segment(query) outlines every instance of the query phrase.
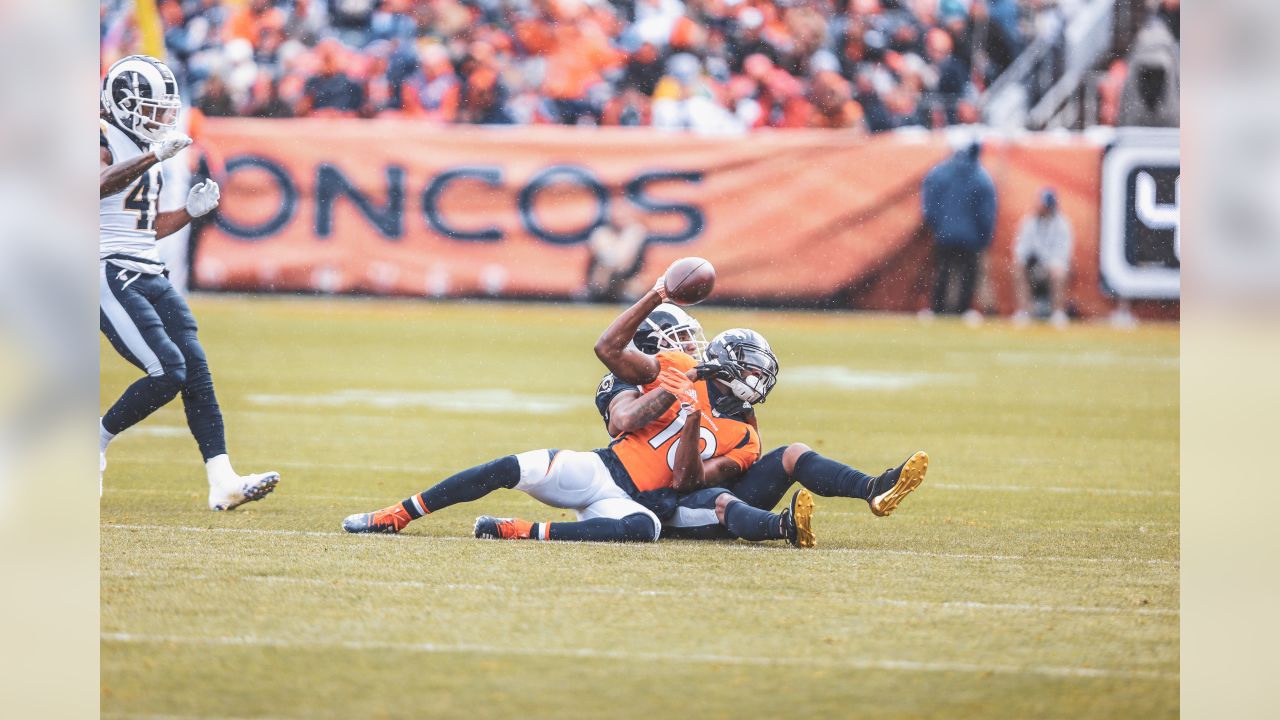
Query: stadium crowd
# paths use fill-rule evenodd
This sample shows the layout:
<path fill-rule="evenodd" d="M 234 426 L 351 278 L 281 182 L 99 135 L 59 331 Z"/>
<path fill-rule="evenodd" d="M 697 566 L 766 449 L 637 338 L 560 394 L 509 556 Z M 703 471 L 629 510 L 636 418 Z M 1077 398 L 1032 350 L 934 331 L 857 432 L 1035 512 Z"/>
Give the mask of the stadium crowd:
<path fill-rule="evenodd" d="M 651 125 L 663 128 L 729 133 L 759 127 L 853 128 L 874 132 L 909 126 L 932 127 L 977 121 L 976 95 L 1010 63 L 1036 26 L 1037 10 L 1054 4 L 1045 0 L 535 0 L 156 0 L 167 55 L 192 102 L 208 116 L 410 116 L 437 123 Z M 138 47 L 138 24 L 132 0 L 103 0 L 100 18 L 102 68 Z"/>

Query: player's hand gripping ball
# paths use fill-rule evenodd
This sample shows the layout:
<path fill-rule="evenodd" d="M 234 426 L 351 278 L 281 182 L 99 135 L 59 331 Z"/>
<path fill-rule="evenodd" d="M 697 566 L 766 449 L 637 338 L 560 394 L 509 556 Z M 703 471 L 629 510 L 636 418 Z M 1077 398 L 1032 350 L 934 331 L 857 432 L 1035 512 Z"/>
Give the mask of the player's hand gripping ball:
<path fill-rule="evenodd" d="M 657 286 L 664 300 L 668 300 L 682 306 L 694 305 L 706 299 L 712 291 L 715 283 L 715 271 L 710 262 L 700 257 L 687 257 L 676 261 L 670 266 L 659 280 Z"/>

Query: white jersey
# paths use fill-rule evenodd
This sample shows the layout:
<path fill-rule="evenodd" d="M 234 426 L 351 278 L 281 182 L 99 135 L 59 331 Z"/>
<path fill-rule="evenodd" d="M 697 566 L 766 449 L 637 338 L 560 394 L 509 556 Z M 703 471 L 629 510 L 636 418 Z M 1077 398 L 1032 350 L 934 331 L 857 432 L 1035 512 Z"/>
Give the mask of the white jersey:
<path fill-rule="evenodd" d="M 100 260 L 108 260 L 124 268 L 151 274 L 158 274 L 164 270 L 157 245 L 155 226 L 163 180 L 160 163 L 156 163 L 131 184 L 120 192 L 100 199 Z M 126 162 L 150 151 L 150 146 L 144 146 L 111 123 L 101 119 L 101 134 L 100 143 L 111 152 L 113 165 Z"/>

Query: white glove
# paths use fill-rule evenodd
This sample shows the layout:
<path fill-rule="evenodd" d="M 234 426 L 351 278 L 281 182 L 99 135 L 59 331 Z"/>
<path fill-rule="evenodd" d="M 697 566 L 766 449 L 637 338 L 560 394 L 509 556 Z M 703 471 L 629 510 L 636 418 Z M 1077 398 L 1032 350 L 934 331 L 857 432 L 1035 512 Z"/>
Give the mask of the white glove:
<path fill-rule="evenodd" d="M 179 132 L 174 132 L 167 135 L 156 143 L 153 151 L 158 161 L 164 161 L 173 157 L 192 143 L 191 138 Z"/>
<path fill-rule="evenodd" d="M 668 302 L 668 297 L 667 290 L 665 286 L 665 275 L 663 275 L 658 277 L 653 289 L 659 296 L 662 302 Z"/>
<path fill-rule="evenodd" d="M 218 184 L 210 179 L 201 182 L 191 188 L 186 201 L 186 209 L 191 218 L 200 217 L 208 213 L 218 206 L 220 197 L 220 190 Z"/>

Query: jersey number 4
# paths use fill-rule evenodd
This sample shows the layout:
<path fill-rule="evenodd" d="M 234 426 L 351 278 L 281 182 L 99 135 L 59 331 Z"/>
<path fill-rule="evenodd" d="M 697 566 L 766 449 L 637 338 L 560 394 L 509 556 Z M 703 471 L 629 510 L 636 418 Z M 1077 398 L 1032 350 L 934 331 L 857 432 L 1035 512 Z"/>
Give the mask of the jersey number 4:
<path fill-rule="evenodd" d="M 656 450 L 673 437 L 677 435 L 684 426 L 686 415 L 682 412 L 664 429 L 652 437 L 649 441 L 650 446 Z M 706 427 L 699 427 L 700 440 L 705 444 L 700 455 L 704 461 L 714 456 L 717 446 L 716 436 Z M 674 463 L 677 449 L 681 440 L 677 438 L 671 445 L 667 454 L 667 460 L 669 468 L 674 469 Z"/>
<path fill-rule="evenodd" d="M 127 196 L 124 202 L 124 208 L 138 213 L 137 230 L 155 230 L 156 212 L 155 202 L 152 198 L 151 191 L 151 172 L 147 172 L 142 175 Z M 156 196 L 158 197 L 162 180 L 157 179 Z"/>

